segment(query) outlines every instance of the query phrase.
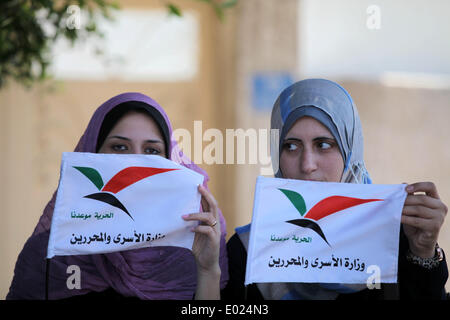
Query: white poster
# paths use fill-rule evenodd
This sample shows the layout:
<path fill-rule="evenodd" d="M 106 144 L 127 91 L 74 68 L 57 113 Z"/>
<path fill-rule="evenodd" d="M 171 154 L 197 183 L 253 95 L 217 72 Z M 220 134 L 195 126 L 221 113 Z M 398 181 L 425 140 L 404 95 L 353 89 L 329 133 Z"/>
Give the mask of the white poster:
<path fill-rule="evenodd" d="M 253 215 L 251 227 L 245 284 L 269 282 L 345 283 L 366 283 L 369 276 L 368 269 L 379 268 L 381 283 L 392 283 L 397 281 L 398 253 L 401 214 L 406 196 L 405 185 L 384 185 L 316 182 L 262 177 L 257 178 Z"/>
<path fill-rule="evenodd" d="M 201 196 L 197 189 L 198 185 L 203 183 L 203 176 L 176 163 L 159 156 L 151 155 L 126 155 L 83 153 L 63 153 L 60 179 L 50 233 L 47 258 L 57 255 L 75 255 L 105 253 L 154 246 L 177 246 L 191 249 L 194 235 L 190 230 L 197 222 L 186 222 L 180 217 L 185 214 L 200 212 Z"/>

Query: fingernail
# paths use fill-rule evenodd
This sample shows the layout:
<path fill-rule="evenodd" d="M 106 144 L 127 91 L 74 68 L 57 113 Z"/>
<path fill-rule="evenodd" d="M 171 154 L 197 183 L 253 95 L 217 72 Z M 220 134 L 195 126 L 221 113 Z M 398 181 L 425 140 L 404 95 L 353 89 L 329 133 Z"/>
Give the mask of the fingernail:
<path fill-rule="evenodd" d="M 190 216 L 187 214 L 185 214 L 181 216 L 183 219 L 187 218 Z"/>
<path fill-rule="evenodd" d="M 415 189 L 411 186 L 407 186 L 406 189 L 407 192 L 411 192 Z"/>

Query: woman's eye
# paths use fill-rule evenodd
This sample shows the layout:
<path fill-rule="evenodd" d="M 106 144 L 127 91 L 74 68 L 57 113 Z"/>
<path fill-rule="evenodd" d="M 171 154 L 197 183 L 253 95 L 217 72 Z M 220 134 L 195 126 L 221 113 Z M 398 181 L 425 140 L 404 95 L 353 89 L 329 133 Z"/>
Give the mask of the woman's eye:
<path fill-rule="evenodd" d="M 323 150 L 327 150 L 331 148 L 332 148 L 332 144 L 325 142 L 319 142 L 318 145 L 319 149 Z"/>
<path fill-rule="evenodd" d="M 284 149 L 288 150 L 289 151 L 294 151 L 298 149 L 298 146 L 292 143 L 285 143 L 284 145 Z"/>
<path fill-rule="evenodd" d="M 112 146 L 112 150 L 114 150 L 116 152 L 121 152 L 126 151 L 129 149 L 124 145 L 114 145 Z"/>
<path fill-rule="evenodd" d="M 156 155 L 161 153 L 160 151 L 154 148 L 147 148 L 144 150 L 145 154 L 152 154 Z"/>

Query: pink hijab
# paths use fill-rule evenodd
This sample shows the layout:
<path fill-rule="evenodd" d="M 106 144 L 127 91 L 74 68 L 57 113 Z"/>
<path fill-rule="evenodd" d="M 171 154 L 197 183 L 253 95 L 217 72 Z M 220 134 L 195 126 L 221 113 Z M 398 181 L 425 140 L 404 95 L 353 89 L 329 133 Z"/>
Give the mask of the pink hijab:
<path fill-rule="evenodd" d="M 136 297 L 142 299 L 192 299 L 195 292 L 197 280 L 195 259 L 191 251 L 187 249 L 176 247 L 153 247 L 105 254 L 55 257 L 50 260 L 48 278 L 48 299 L 62 299 L 77 295 L 82 295 L 93 291 L 99 292 L 110 288 L 125 297 Z M 26 243 L 17 260 L 13 279 L 7 299 L 44 299 L 46 291 L 46 257 L 49 234 L 56 196 L 56 191 L 52 198 L 45 208 L 33 233 Z M 172 127 L 166 114 L 159 104 L 149 97 L 139 93 L 125 93 L 116 96 L 103 103 L 95 112 L 74 151 L 95 153 L 100 129 L 106 115 L 118 105 L 127 102 L 136 101 L 145 103 L 159 112 L 165 121 L 169 131 L 169 136 L 172 137 Z M 205 176 L 204 184 L 206 188 L 209 178 L 206 172 L 193 163 L 182 152 L 175 141 L 171 141 L 167 151 L 170 159 Z M 224 217 L 220 211 L 220 219 L 222 235 L 220 248 L 221 288 L 223 288 L 228 280 L 228 264 L 225 245 L 226 227 Z M 66 283 L 68 277 L 67 268 L 71 265 L 76 265 L 80 267 L 81 273 L 81 289 L 68 289 Z"/>

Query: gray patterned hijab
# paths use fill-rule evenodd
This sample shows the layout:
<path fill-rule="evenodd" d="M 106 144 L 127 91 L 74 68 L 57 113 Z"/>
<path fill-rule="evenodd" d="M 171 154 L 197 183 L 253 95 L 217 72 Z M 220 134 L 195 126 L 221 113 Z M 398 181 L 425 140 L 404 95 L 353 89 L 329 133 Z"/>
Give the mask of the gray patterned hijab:
<path fill-rule="evenodd" d="M 363 161 L 363 140 L 362 129 L 357 109 L 351 97 L 346 90 L 337 83 L 324 79 L 307 79 L 295 83 L 287 88 L 280 94 L 273 107 L 271 118 L 271 129 L 278 129 L 280 136 L 278 142 L 271 145 L 272 161 L 276 177 L 283 177 L 278 165 L 282 142 L 287 132 L 298 119 L 304 116 L 310 116 L 322 123 L 334 136 L 339 146 L 345 165 L 341 182 L 356 183 L 372 183 Z"/>

